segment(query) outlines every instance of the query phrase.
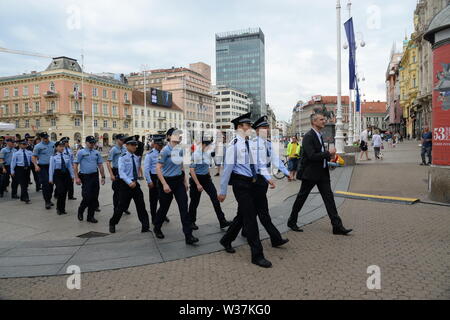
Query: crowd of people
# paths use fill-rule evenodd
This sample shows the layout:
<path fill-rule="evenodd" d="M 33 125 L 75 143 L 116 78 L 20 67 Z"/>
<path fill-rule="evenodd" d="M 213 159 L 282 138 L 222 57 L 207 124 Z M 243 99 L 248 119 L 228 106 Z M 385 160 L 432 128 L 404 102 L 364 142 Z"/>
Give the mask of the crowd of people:
<path fill-rule="evenodd" d="M 193 233 L 200 228 L 197 224 L 197 210 L 203 190 L 208 196 L 221 229 L 228 228 L 220 242 L 227 252 L 234 253 L 233 242 L 241 230 L 251 248 L 251 262 L 262 267 L 271 267 L 271 262 L 265 258 L 259 235 L 257 217 L 270 236 L 272 246 L 279 247 L 288 242 L 273 224 L 270 216 L 267 195 L 268 189 L 276 187 L 270 171 L 271 166 L 278 167 L 290 182 L 296 178 L 292 175 L 298 170 L 295 176 L 303 181 L 287 223 L 289 229 L 299 232 L 304 231 L 297 225 L 298 215 L 313 187 L 317 185 L 331 221 L 333 234 L 345 235 L 353 230 L 345 228 L 338 214 L 331 189 L 328 161 L 337 154 L 334 148 L 327 150 L 320 132 L 325 127 L 326 119 L 321 113 L 311 115 L 312 129 L 303 138 L 300 158 L 300 143 L 294 140 L 287 150 L 290 159 L 288 172 L 269 139 L 270 126 L 265 115 L 253 123 L 249 113 L 232 120 L 236 135 L 226 147 L 220 161 L 216 155 L 213 138 L 202 134 L 200 146 L 192 149 L 189 166 L 189 179 L 185 171 L 184 155 L 186 151 L 181 144 L 183 131 L 173 128 L 169 129 L 166 135 L 154 138 L 149 151 L 144 156 L 144 144 L 135 137 L 116 134 L 116 145 L 110 149 L 106 162 L 107 166 L 105 171 L 103 157 L 96 148 L 97 141 L 93 135 L 85 138 L 85 146 L 72 151 L 68 136 L 54 143 L 46 132 L 40 133 L 36 138 L 28 136 L 23 140 L 5 139 L 5 145 L 0 152 L 0 196 L 4 197 L 11 181 L 11 197 L 18 200 L 18 185 L 21 189 L 20 200 L 27 204 L 31 204 L 28 189 L 33 174 L 36 191 L 41 191 L 45 208 L 49 210 L 53 207 L 52 196 L 56 197 L 56 214 L 66 215 L 66 199 L 74 200 L 74 184 L 81 186 L 81 201 L 78 207 L 77 217 L 80 222 L 84 220 L 87 211 L 86 222 L 97 223 L 95 213 L 100 211 L 99 195 L 101 186 L 105 184 L 107 171 L 112 184 L 113 211 L 109 223 L 109 233 L 115 233 L 123 214 L 129 214 L 130 202 L 134 201 L 142 233 L 151 232 L 151 222 L 154 235 L 160 239 L 164 238 L 163 225 L 168 222 L 167 214 L 174 197 L 177 203 L 186 244 L 193 245 L 200 241 Z M 227 220 L 221 206 L 227 195 L 230 184 L 238 205 L 236 216 L 232 221 Z M 223 170 L 218 191 L 213 183 L 210 172 L 213 162 L 219 163 Z M 144 197 L 145 182 L 147 186 L 150 206 L 150 217 Z"/>

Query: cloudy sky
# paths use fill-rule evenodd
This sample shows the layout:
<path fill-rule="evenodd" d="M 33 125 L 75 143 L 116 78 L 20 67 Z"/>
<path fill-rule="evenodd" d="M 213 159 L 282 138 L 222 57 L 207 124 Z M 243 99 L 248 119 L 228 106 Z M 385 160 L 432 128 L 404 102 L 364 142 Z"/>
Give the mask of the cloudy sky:
<path fill-rule="evenodd" d="M 266 42 L 266 101 L 271 104 L 278 118 L 289 120 L 292 108 L 298 100 L 309 100 L 313 94 L 336 95 L 336 12 L 334 0 L 129 0 L 54 1 L 50 0 L 0 0 L 0 47 L 36 52 L 51 56 L 65 55 L 79 60 L 83 49 L 85 57 L 85 71 L 90 72 L 103 72 L 126 73 L 141 70 L 144 64 L 150 69 L 177 66 L 186 66 L 190 63 L 200 61 L 210 64 L 215 71 L 215 33 L 252 27 L 259 27 L 264 31 Z M 357 51 L 358 67 L 365 80 L 361 86 L 368 100 L 385 100 L 384 76 L 393 42 L 401 49 L 403 37 L 413 31 L 413 16 L 416 0 L 353 0 L 352 11 L 357 37 L 366 41 L 366 46 Z M 49 59 L 0 53 L 0 76 L 20 74 L 34 70 L 41 71 L 47 67 Z M 342 59 L 343 81 L 343 93 L 348 95 L 347 51 L 343 51 Z M 342 24 L 348 17 L 347 0 L 342 0 Z M 213 70 L 213 84 L 216 75 Z M 344 31 L 341 38 L 345 41 Z"/>

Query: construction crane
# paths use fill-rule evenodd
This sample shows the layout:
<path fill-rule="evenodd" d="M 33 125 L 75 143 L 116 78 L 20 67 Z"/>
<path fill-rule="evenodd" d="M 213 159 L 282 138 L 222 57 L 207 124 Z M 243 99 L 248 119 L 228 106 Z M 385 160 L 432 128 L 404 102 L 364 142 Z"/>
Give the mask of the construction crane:
<path fill-rule="evenodd" d="M 54 57 L 50 56 L 38 53 L 24 51 L 18 50 L 9 49 L 1 47 L 0 48 L 0 52 L 22 55 L 39 57 L 44 58 L 52 58 Z"/>

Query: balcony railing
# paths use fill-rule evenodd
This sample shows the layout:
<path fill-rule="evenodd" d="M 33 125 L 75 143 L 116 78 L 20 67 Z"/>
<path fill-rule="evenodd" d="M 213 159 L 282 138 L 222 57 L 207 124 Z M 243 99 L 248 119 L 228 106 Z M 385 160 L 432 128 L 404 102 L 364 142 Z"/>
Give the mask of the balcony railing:
<path fill-rule="evenodd" d="M 130 100 L 126 100 L 125 99 L 124 104 L 130 105 L 131 103 L 131 101 Z"/>
<path fill-rule="evenodd" d="M 45 98 L 55 98 L 59 96 L 60 95 L 56 92 L 51 91 L 47 91 L 44 95 Z"/>

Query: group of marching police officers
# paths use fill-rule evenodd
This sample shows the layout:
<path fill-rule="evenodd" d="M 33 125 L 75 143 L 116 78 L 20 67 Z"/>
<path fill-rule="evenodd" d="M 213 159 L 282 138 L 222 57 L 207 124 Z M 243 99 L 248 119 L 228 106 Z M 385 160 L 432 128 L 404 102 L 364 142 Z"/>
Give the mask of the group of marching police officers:
<path fill-rule="evenodd" d="M 227 253 L 235 253 L 232 243 L 241 231 L 246 238 L 251 249 L 251 262 L 262 267 L 271 267 L 271 262 L 265 258 L 259 235 L 257 216 L 268 233 L 273 247 L 278 247 L 288 242 L 273 224 L 269 212 L 267 191 L 276 187 L 270 169 L 272 165 L 282 171 L 290 182 L 289 173 L 273 148 L 268 136 L 269 126 L 266 115 L 254 122 L 250 120 L 251 112 L 231 120 L 237 133 L 225 150 L 223 157 L 223 171 L 220 183 L 220 191 L 216 190 L 209 171 L 213 163 L 214 153 L 213 138 L 202 136 L 201 146 L 192 152 L 188 178 L 183 165 L 184 150 L 181 146 L 182 131 L 174 128 L 169 129 L 166 135 L 153 139 L 151 150 L 143 157 L 143 144 L 135 137 L 116 134 L 116 145 L 110 149 L 106 164 L 112 184 L 114 213 L 109 221 L 109 232 L 114 234 L 123 214 L 129 214 L 130 202 L 134 201 L 142 232 L 150 232 L 150 218 L 153 225 L 153 234 L 161 240 L 165 237 L 162 229 L 164 222 L 169 222 L 167 214 L 173 199 L 177 202 L 186 244 L 193 245 L 200 240 L 193 233 L 199 228 L 196 223 L 197 210 L 203 190 L 209 197 L 221 229 L 228 228 L 220 241 Z M 56 142 L 50 141 L 47 133 L 43 132 L 36 138 L 17 141 L 8 138 L 0 152 L 0 196 L 3 197 L 12 176 L 12 198 L 18 198 L 16 189 L 21 188 L 20 200 L 29 205 L 28 187 L 32 171 L 35 175 L 36 191 L 41 189 L 46 209 L 53 208 L 52 195 L 55 187 L 56 211 L 58 215 L 66 214 L 66 199 L 75 200 L 73 193 L 74 183 L 81 186 L 82 200 L 78 208 L 77 218 L 82 222 L 87 208 L 86 222 L 97 223 L 94 213 L 100 211 L 99 196 L 100 186 L 105 184 L 104 160 L 95 147 L 97 140 L 92 136 L 86 137 L 85 147 L 78 150 L 75 158 L 67 136 Z M 231 221 L 227 220 L 220 204 L 226 199 L 229 184 L 238 204 L 236 217 Z M 147 212 L 142 186 L 144 180 L 149 189 L 150 217 Z M 296 225 L 298 212 L 293 212 L 287 225 L 294 231 L 303 231 Z M 342 229 L 336 234 L 346 234 L 352 230 Z M 256 137 L 251 137 L 256 130 Z M 302 209 L 297 205 L 296 211 Z"/>

